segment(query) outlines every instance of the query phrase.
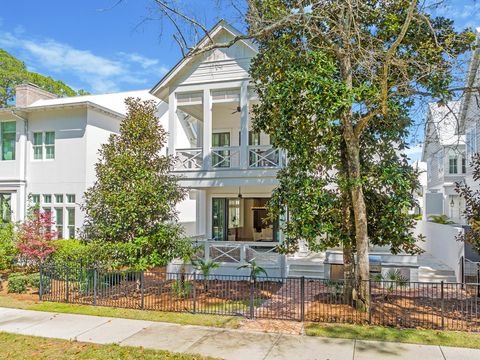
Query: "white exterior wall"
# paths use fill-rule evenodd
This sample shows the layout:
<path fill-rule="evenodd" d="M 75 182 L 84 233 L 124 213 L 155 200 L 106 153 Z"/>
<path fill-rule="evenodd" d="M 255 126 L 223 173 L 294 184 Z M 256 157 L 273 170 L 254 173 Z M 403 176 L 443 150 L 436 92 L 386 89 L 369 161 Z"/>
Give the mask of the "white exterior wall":
<path fill-rule="evenodd" d="M 25 130 L 25 121 L 16 117 L 9 111 L 2 111 L 0 114 L 0 122 L 7 122 L 16 121 L 16 135 L 15 160 L 0 160 L 0 192 L 11 193 L 12 198 L 11 202 L 12 218 L 13 221 L 18 221 L 24 218 L 25 212 L 25 200 L 26 196 L 25 183 L 25 145 L 26 141 Z"/>
<path fill-rule="evenodd" d="M 460 265 L 461 257 L 464 256 L 464 243 L 460 241 L 457 241 L 457 236 L 462 232 L 461 228 L 449 225 L 445 225 L 424 221 L 418 221 L 414 230 L 414 234 L 417 236 L 421 234 L 425 237 L 425 241 L 416 242 L 418 246 L 454 270 L 458 281 L 461 282 Z"/>

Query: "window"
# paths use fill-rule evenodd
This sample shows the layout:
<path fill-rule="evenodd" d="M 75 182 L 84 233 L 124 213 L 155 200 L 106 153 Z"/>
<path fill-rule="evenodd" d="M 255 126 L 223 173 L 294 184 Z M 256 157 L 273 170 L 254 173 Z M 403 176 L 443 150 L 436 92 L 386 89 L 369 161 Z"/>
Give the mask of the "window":
<path fill-rule="evenodd" d="M 45 147 L 46 159 L 54 159 L 55 157 L 55 132 L 46 132 L 45 135 Z"/>
<path fill-rule="evenodd" d="M 63 237 L 63 208 L 56 208 L 55 211 L 55 216 L 56 230 L 58 239 L 62 239 Z"/>
<path fill-rule="evenodd" d="M 49 132 L 37 132 L 33 133 L 33 146 L 34 160 L 52 159 L 56 158 L 55 157 L 55 132 L 51 131 Z"/>
<path fill-rule="evenodd" d="M 49 194 L 44 194 L 43 197 L 43 203 L 48 204 L 50 204 L 52 201 L 52 196 Z"/>
<path fill-rule="evenodd" d="M 465 174 L 466 172 L 466 158 L 465 154 L 462 154 L 462 174 Z"/>
<path fill-rule="evenodd" d="M 31 196 L 31 200 L 32 204 L 37 205 L 39 205 L 40 201 L 40 195 L 38 194 L 32 194 Z"/>
<path fill-rule="evenodd" d="M 63 203 L 63 194 L 55 194 L 55 202 L 58 203 Z"/>
<path fill-rule="evenodd" d="M 38 132 L 33 134 L 33 140 L 34 158 L 35 160 L 39 160 L 43 159 L 43 134 L 40 132 Z"/>
<path fill-rule="evenodd" d="M 12 212 L 11 209 L 11 193 L 0 193 L 0 223 L 7 223 L 11 221 Z"/>
<path fill-rule="evenodd" d="M 449 174 L 457 174 L 458 172 L 458 167 L 457 162 L 458 160 L 456 155 L 450 155 L 449 158 Z"/>
<path fill-rule="evenodd" d="M 68 194 L 66 195 L 67 199 L 67 203 L 73 204 L 74 202 L 75 204 L 75 194 Z"/>
<path fill-rule="evenodd" d="M 212 155 L 212 167 L 221 168 L 230 167 L 230 150 L 214 150 L 214 153 Z M 230 132 L 223 132 L 221 133 L 212 133 L 212 147 L 216 148 L 225 147 L 230 147 Z"/>
<path fill-rule="evenodd" d="M 16 121 L 10 122 L 0 122 L 0 140 L 1 156 L 1 160 L 15 160 L 16 131 Z"/>
<path fill-rule="evenodd" d="M 68 208 L 67 211 L 68 221 L 67 226 L 68 224 L 68 238 L 70 239 L 74 239 L 75 237 L 75 209 L 73 208 Z"/>

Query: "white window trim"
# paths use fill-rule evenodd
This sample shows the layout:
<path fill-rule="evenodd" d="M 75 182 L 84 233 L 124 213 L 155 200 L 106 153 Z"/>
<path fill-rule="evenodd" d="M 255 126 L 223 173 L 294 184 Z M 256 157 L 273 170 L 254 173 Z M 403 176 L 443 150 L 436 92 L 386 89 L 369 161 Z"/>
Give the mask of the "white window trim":
<path fill-rule="evenodd" d="M 44 130 L 42 131 L 32 131 L 31 142 L 32 146 L 31 147 L 31 161 L 37 162 L 42 161 L 55 161 L 56 157 L 56 139 L 57 139 L 55 130 Z M 51 132 L 55 133 L 54 134 L 54 141 L 53 145 L 54 151 L 54 157 L 51 159 L 47 159 L 46 156 L 46 147 L 51 145 L 46 145 L 45 141 L 46 137 L 46 133 L 50 133 Z M 42 148 L 42 158 L 40 159 L 35 159 L 35 151 L 34 153 L 35 146 L 41 146 Z M 34 142 L 34 137 L 36 133 L 41 133 L 42 135 L 42 144 L 40 145 L 35 145 Z"/>

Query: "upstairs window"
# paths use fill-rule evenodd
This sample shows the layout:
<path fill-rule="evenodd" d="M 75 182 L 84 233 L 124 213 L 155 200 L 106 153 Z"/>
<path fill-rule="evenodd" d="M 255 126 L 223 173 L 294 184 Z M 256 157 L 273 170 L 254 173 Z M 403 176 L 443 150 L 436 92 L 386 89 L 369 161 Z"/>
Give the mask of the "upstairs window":
<path fill-rule="evenodd" d="M 55 157 L 55 132 L 51 131 L 47 132 L 33 132 L 33 150 L 34 160 L 52 159 L 56 158 Z"/>
<path fill-rule="evenodd" d="M 10 122 L 0 122 L 0 140 L 1 160 L 15 160 L 16 131 L 16 124 L 15 120 Z"/>
<path fill-rule="evenodd" d="M 457 174 L 458 172 L 458 166 L 457 162 L 458 162 L 457 156 L 453 155 L 450 155 L 449 158 L 449 174 Z"/>

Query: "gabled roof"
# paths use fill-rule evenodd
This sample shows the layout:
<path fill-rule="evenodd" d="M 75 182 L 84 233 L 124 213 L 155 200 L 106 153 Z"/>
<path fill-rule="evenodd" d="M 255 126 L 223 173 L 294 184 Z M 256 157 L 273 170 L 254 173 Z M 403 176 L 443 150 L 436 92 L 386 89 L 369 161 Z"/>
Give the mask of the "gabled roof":
<path fill-rule="evenodd" d="M 173 78 L 195 58 L 195 56 L 190 56 L 191 51 L 177 63 L 149 92 L 154 95 L 157 94 L 160 89 L 168 85 Z M 209 32 L 209 36 L 205 35 L 197 44 L 194 48 L 201 48 L 205 46 L 209 43 L 210 39 L 215 37 L 221 30 L 225 30 L 233 36 L 239 36 L 243 35 L 241 32 L 228 23 L 222 18 Z M 243 39 L 238 41 L 244 44 L 255 52 L 258 52 L 258 49 L 254 43 L 248 40 Z"/>
<path fill-rule="evenodd" d="M 464 135 L 459 131 L 461 130 L 459 120 L 460 109 L 461 101 L 450 101 L 445 104 L 431 103 L 428 106 L 427 122 L 424 137 L 424 143 L 422 151 L 422 161 L 426 161 L 427 153 L 427 149 L 430 144 L 436 143 L 442 146 L 463 145 L 464 143 Z"/>

